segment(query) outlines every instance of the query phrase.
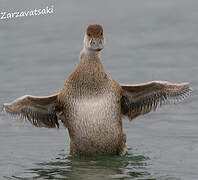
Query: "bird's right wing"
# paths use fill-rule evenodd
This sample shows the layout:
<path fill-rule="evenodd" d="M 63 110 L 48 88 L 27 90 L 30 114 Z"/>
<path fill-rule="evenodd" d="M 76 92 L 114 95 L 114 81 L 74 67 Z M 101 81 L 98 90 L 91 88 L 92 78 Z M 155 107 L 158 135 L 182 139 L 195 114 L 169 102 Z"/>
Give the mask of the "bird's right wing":
<path fill-rule="evenodd" d="M 20 119 L 28 120 L 31 124 L 37 127 L 58 128 L 59 128 L 58 118 L 59 120 L 58 114 L 61 114 L 61 110 L 59 106 L 57 99 L 58 94 L 53 94 L 55 95 L 47 96 L 36 96 L 26 95 L 19 98 L 10 103 L 7 103 L 3 105 L 3 110 L 9 114 L 15 116 L 19 116 Z"/>

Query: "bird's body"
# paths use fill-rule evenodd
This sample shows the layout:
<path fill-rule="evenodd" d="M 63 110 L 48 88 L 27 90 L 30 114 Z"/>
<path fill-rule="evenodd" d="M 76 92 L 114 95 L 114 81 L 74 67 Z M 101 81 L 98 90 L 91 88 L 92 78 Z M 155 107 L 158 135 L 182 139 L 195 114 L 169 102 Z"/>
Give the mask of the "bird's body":
<path fill-rule="evenodd" d="M 122 116 L 126 116 L 131 120 L 140 115 L 143 115 L 153 110 L 162 105 L 176 102 L 182 100 L 189 95 L 191 90 L 188 83 L 174 84 L 164 81 L 156 81 L 140 84 L 120 84 L 113 80 L 105 73 L 103 65 L 100 58 L 99 53 L 104 48 L 104 41 L 103 30 L 100 25 L 89 25 L 86 31 L 84 41 L 84 47 L 80 54 L 79 63 L 77 67 L 67 80 L 60 93 L 49 96 L 38 97 L 27 95 L 20 98 L 8 104 L 4 104 L 3 108 L 8 113 L 14 115 L 18 115 L 22 118 L 28 120 L 34 125 L 38 127 L 57 128 L 59 127 L 59 120 L 61 120 L 64 125 L 68 130 L 70 138 L 70 150 L 72 154 L 85 155 L 109 154 L 114 155 L 124 155 L 126 147 L 126 136 L 123 131 L 122 122 Z"/>
<path fill-rule="evenodd" d="M 95 58 L 88 58 L 85 52 L 81 52 L 80 61 L 78 66 L 74 72 L 71 75 L 66 82 L 64 88 L 60 92 L 58 96 L 58 100 L 63 108 L 63 113 L 65 117 L 64 124 L 68 129 L 71 141 L 70 146 L 71 152 L 75 154 L 121 154 L 124 152 L 125 142 L 125 137 L 122 131 L 121 106 L 120 107 L 121 95 L 121 88 L 119 84 L 108 77 L 104 71 L 103 66 L 99 57 Z"/>

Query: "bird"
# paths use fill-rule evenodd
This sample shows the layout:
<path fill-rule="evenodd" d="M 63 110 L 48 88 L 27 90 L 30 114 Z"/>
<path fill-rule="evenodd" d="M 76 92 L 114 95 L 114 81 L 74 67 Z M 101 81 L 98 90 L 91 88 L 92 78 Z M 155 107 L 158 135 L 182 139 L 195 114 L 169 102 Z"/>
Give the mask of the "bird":
<path fill-rule="evenodd" d="M 3 110 L 7 113 L 15 117 L 16 116 L 23 120 L 28 121 L 33 125 L 37 127 L 54 128 L 59 128 L 60 121 L 68 131 L 70 139 L 70 153 L 76 155 L 92 156 L 97 155 L 115 155 L 124 156 L 126 153 L 126 135 L 123 130 L 123 117 L 127 117 L 130 121 L 141 115 L 143 115 L 155 110 L 163 105 L 176 103 L 181 101 L 188 97 L 192 91 L 189 83 L 182 83 L 174 84 L 167 81 L 154 81 L 138 84 L 121 84 L 112 79 L 105 73 L 101 58 L 100 53 L 104 47 L 104 36 L 103 27 L 98 24 L 90 24 L 86 29 L 83 42 L 84 46 L 79 57 L 79 62 L 76 68 L 66 81 L 63 88 L 58 93 L 48 96 L 39 96 L 25 95 L 9 103 L 3 104 Z"/>

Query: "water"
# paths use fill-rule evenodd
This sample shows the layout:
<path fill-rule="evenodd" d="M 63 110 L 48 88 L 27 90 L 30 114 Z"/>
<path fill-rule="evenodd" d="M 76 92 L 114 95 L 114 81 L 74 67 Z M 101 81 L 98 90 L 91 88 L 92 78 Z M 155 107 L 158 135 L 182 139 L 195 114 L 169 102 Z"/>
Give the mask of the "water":
<path fill-rule="evenodd" d="M 49 95 L 59 91 L 63 86 L 66 79 L 78 63 L 78 56 L 82 46 L 84 31 L 87 25 L 91 23 L 99 23 L 103 25 L 106 44 L 102 57 L 106 72 L 116 81 L 124 83 L 137 83 L 155 80 L 167 80 L 173 82 L 182 82 L 189 81 L 194 89 L 192 96 L 185 102 L 176 106 L 167 106 L 147 115 L 138 118 L 132 122 L 124 119 L 124 130 L 127 135 L 128 154 L 125 158 L 117 157 L 100 157 L 86 158 L 74 157 L 69 154 L 69 140 L 68 133 L 62 126 L 59 131 L 51 129 L 37 128 L 25 123 L 20 124 L 16 121 L 8 118 L 4 113 L 0 113 L 0 179 L 89 179 L 93 180 L 106 179 L 135 179 L 186 180 L 198 179 L 198 120 L 197 116 L 198 98 L 198 81 L 197 77 L 198 67 L 198 39 L 197 32 L 198 26 L 197 17 L 198 13 L 197 9 L 198 1 L 188 0 L 171 0 L 161 1 L 155 0 L 111 1 L 68 1 L 62 0 L 56 1 L 48 0 L 28 1 L 20 0 L 16 2 L 0 0 L 0 11 L 7 11 L 26 10 L 54 5 L 55 13 L 52 15 L 22 18 L 5 21 L 0 21 L 0 105 L 25 94 L 42 95 Z"/>

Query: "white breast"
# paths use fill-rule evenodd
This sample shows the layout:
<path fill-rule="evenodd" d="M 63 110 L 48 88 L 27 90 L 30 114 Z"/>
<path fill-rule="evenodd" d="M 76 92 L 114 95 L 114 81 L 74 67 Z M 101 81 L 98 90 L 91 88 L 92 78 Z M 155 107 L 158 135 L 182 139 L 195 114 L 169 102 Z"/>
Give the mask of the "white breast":
<path fill-rule="evenodd" d="M 104 97 L 97 97 L 80 99 L 80 100 L 76 102 L 75 109 L 75 115 L 78 117 L 75 117 L 81 121 L 86 121 L 89 123 L 93 124 L 97 124 L 101 123 L 107 119 L 108 118 L 112 119 L 115 113 L 115 106 L 112 98 L 107 97 L 102 96 Z"/>

